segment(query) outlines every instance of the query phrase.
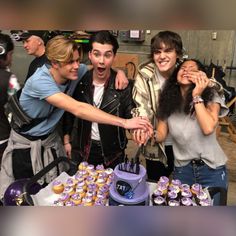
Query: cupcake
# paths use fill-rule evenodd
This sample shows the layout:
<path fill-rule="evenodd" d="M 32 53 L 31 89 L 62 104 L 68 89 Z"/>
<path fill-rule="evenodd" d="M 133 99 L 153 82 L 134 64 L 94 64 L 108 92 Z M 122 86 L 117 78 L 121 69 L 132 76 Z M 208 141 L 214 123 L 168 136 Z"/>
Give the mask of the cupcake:
<path fill-rule="evenodd" d="M 162 196 L 162 192 L 157 189 L 155 190 L 154 191 L 152 195 L 152 198 L 155 198 L 159 196 Z"/>
<path fill-rule="evenodd" d="M 186 197 L 191 198 L 192 197 L 192 193 L 190 189 L 186 189 L 181 191 L 181 195 L 182 197 Z"/>
<path fill-rule="evenodd" d="M 167 185 L 162 183 L 159 183 L 157 186 L 157 190 L 159 190 L 160 191 L 162 196 L 165 196 L 167 193 Z"/>
<path fill-rule="evenodd" d="M 178 179 L 174 179 L 172 180 L 170 185 L 175 186 L 179 186 L 180 188 L 181 184 L 181 181 Z"/>
<path fill-rule="evenodd" d="M 75 205 L 77 205 L 81 204 L 82 199 L 79 193 L 76 193 L 71 196 L 71 201 L 75 203 Z"/>
<path fill-rule="evenodd" d="M 92 206 L 93 204 L 93 202 L 92 197 L 87 196 L 82 199 L 82 204 L 85 206 Z"/>
<path fill-rule="evenodd" d="M 180 206 L 180 202 L 176 200 L 169 200 L 168 202 L 168 206 Z"/>
<path fill-rule="evenodd" d="M 90 164 L 89 164 L 86 169 L 89 173 L 90 172 L 94 170 L 94 165 Z"/>
<path fill-rule="evenodd" d="M 91 183 L 87 185 L 87 190 L 90 191 L 90 190 L 95 191 L 99 188 L 98 187 L 96 183 Z"/>
<path fill-rule="evenodd" d="M 75 203 L 72 201 L 70 200 L 66 202 L 65 205 L 66 206 L 75 206 Z"/>
<path fill-rule="evenodd" d="M 156 206 L 165 206 L 166 204 L 165 200 L 162 196 L 158 196 L 154 198 L 153 201 L 153 205 Z"/>
<path fill-rule="evenodd" d="M 196 196 L 199 200 L 203 200 L 208 199 L 208 197 L 207 193 L 203 190 L 199 191 L 201 192 L 198 192 Z"/>
<path fill-rule="evenodd" d="M 56 181 L 53 181 L 52 185 L 52 189 L 54 193 L 59 194 L 63 192 L 64 190 L 64 186 L 62 182 L 58 180 L 54 180 Z"/>
<path fill-rule="evenodd" d="M 96 198 L 96 191 L 95 191 L 89 190 L 91 191 L 87 191 L 85 195 L 85 197 L 89 197 L 92 198 L 93 202 Z"/>
<path fill-rule="evenodd" d="M 84 192 L 85 191 L 87 190 L 87 186 L 85 182 L 83 181 L 79 182 L 78 182 L 76 186 L 76 188 L 83 188 Z"/>
<path fill-rule="evenodd" d="M 84 161 L 80 163 L 78 167 L 79 170 L 85 170 L 87 168 L 88 164 L 88 162 Z"/>
<path fill-rule="evenodd" d="M 183 191 L 186 190 L 190 190 L 190 186 L 187 184 L 181 184 L 180 188 L 182 192 Z"/>
<path fill-rule="evenodd" d="M 70 186 L 65 186 L 63 193 L 66 193 L 70 195 L 68 196 L 70 196 L 75 193 L 74 187 Z"/>
<path fill-rule="evenodd" d="M 106 174 L 111 175 L 113 173 L 113 169 L 111 168 L 107 168 L 106 170 L 105 168 L 105 173 L 108 173 Z"/>
<path fill-rule="evenodd" d="M 198 193 L 202 190 L 202 186 L 200 184 L 196 183 L 192 185 L 191 188 L 192 193 L 197 195 L 197 193 Z"/>
<path fill-rule="evenodd" d="M 106 180 L 102 178 L 98 178 L 96 182 L 96 184 L 99 186 L 97 187 L 101 187 L 106 184 Z"/>
<path fill-rule="evenodd" d="M 181 205 L 186 206 L 191 206 L 192 204 L 192 200 L 191 199 L 187 197 L 183 197 L 181 200 Z"/>
<path fill-rule="evenodd" d="M 106 202 L 104 200 L 100 199 L 96 199 L 94 203 L 94 206 L 105 206 L 106 204 Z"/>
<path fill-rule="evenodd" d="M 76 181 L 77 180 L 79 182 L 85 181 L 83 180 L 85 179 L 83 175 L 82 175 L 78 172 L 77 172 L 74 177 Z"/>
<path fill-rule="evenodd" d="M 82 187 L 77 187 L 76 189 L 76 193 L 78 193 L 82 199 L 84 197 L 86 193 Z"/>
<path fill-rule="evenodd" d="M 73 178 L 68 178 L 65 183 L 66 186 L 74 187 L 75 185 L 78 181 Z"/>
<path fill-rule="evenodd" d="M 63 193 L 65 192 L 61 193 L 58 199 L 58 201 L 61 201 L 65 203 L 65 202 L 69 200 L 70 196 L 68 193 Z"/>
<path fill-rule="evenodd" d="M 87 176 L 85 181 L 87 185 L 94 183 L 96 180 L 96 178 L 91 176 Z"/>
<path fill-rule="evenodd" d="M 167 186 L 169 185 L 169 178 L 165 176 L 161 176 L 158 182 L 159 183 L 163 184 Z"/>
<path fill-rule="evenodd" d="M 178 194 L 176 192 L 172 191 L 168 191 L 167 195 L 167 199 L 170 200 L 177 199 Z"/>
<path fill-rule="evenodd" d="M 104 171 L 104 167 L 102 163 L 101 165 L 97 165 L 96 168 L 97 173 L 100 173 Z"/>

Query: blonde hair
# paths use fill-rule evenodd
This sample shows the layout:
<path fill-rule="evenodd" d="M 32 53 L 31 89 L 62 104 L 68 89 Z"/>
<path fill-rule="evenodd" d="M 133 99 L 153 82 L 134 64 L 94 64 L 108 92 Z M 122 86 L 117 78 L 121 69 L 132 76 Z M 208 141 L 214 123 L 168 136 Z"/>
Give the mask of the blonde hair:
<path fill-rule="evenodd" d="M 73 52 L 76 50 L 78 50 L 78 46 L 77 45 L 73 40 L 69 39 L 62 35 L 57 35 L 59 36 L 56 36 L 47 42 L 45 53 L 48 59 L 52 62 L 56 62 L 67 63 L 73 59 Z"/>

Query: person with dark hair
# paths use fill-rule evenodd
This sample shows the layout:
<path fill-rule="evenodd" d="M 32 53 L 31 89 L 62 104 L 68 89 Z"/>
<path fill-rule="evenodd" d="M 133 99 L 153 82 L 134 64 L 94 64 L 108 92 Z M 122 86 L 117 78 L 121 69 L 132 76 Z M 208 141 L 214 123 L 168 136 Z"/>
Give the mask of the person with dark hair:
<path fill-rule="evenodd" d="M 158 142 L 163 142 L 169 132 L 172 137 L 172 142 L 175 159 L 175 165 L 173 175 L 173 179 L 178 179 L 183 183 L 189 184 L 190 186 L 196 183 L 200 184 L 204 187 L 222 187 L 227 190 L 228 184 L 227 179 L 226 162 L 227 158 L 219 144 L 216 137 L 216 128 L 218 124 L 218 117 L 226 116 L 228 109 L 223 100 L 213 86 L 214 84 L 207 77 L 204 71 L 204 68 L 198 60 L 192 59 L 184 61 L 167 81 L 159 97 L 159 105 L 157 115 L 158 120 L 157 125 L 157 130 L 153 138 Z"/>
<path fill-rule="evenodd" d="M 16 91 L 20 89 L 20 86 L 17 79 L 15 75 L 11 73 L 9 68 L 11 65 L 12 61 L 12 57 L 14 49 L 14 44 L 9 35 L 0 33 L 0 170 L 1 168 L 1 161 L 3 153 L 7 145 L 7 143 L 10 133 L 10 125 L 8 119 L 8 118 L 5 114 L 5 109 L 4 107 L 8 100 L 9 96 L 13 95 Z"/>
<path fill-rule="evenodd" d="M 152 127 L 148 121 L 138 117 L 136 118 L 128 119 L 109 114 L 93 106 L 83 102 L 77 101 L 70 97 L 72 94 L 72 88 L 73 82 L 77 82 L 78 78 L 79 62 L 79 54 L 77 45 L 74 41 L 63 36 L 56 36 L 49 41 L 46 46 L 46 56 L 50 61 L 50 65 L 45 64 L 34 73 L 27 81 L 21 92 L 19 100 L 21 110 L 21 114 L 24 113 L 34 120 L 22 126 L 13 118 L 13 124 L 16 129 L 11 129 L 8 145 L 2 157 L 2 168 L 0 174 L 0 195 L 1 197 L 5 190 L 15 179 L 30 178 L 58 157 L 66 155 L 62 142 L 55 128 L 66 110 L 76 116 L 89 121 L 118 126 L 127 129 L 140 128 L 147 129 L 152 133 Z M 50 182 L 59 174 L 55 167 L 40 180 L 41 184 Z M 17 114 L 12 114 L 15 119 Z"/>
<path fill-rule="evenodd" d="M 151 39 L 151 49 L 150 60 L 140 65 L 135 81 L 133 91 L 133 97 L 136 107 L 133 111 L 133 117 L 138 116 L 147 117 L 155 128 L 156 124 L 156 116 L 158 108 L 158 95 L 162 89 L 163 86 L 168 79 L 172 74 L 176 66 L 182 58 L 183 52 L 183 47 L 181 38 L 177 33 L 170 31 L 161 31 Z M 174 158 L 171 143 L 171 138 L 169 136 L 165 143 L 165 147 L 161 144 L 149 142 L 144 145 L 142 149 L 142 153 L 146 161 L 147 175 L 149 180 L 158 180 L 162 176 L 168 176 L 172 173 L 174 164 L 173 165 Z M 142 140 L 146 138 L 146 134 L 136 129 L 133 133 L 133 140 L 138 143 Z M 167 159 L 168 167 L 163 163 Z"/>
<path fill-rule="evenodd" d="M 73 95 L 76 100 L 90 104 L 110 114 L 116 115 L 123 118 L 132 118 L 131 111 L 134 106 L 132 98 L 132 91 L 130 83 L 127 88 L 123 90 L 117 90 L 115 87 L 115 78 L 117 73 L 111 68 L 117 51 L 119 47 L 117 40 L 109 31 L 102 30 L 96 33 L 90 39 L 90 43 L 89 58 L 94 68 L 85 74 L 77 86 Z M 78 119 L 77 138 L 73 144 L 73 149 L 78 149 L 72 153 L 77 153 L 77 156 L 72 158 L 78 161 L 88 161 L 88 163 L 94 165 L 103 164 L 106 168 L 109 167 L 113 168 L 118 164 L 122 162 L 124 158 L 127 141 L 125 129 L 121 127 L 114 126 L 107 124 L 98 124 L 97 122 L 85 121 L 83 118 Z M 74 116 L 67 112 L 65 115 L 64 132 L 65 130 L 64 142 L 68 157 L 71 156 L 72 147 L 71 146 L 71 133 L 73 126 L 72 127 Z"/>

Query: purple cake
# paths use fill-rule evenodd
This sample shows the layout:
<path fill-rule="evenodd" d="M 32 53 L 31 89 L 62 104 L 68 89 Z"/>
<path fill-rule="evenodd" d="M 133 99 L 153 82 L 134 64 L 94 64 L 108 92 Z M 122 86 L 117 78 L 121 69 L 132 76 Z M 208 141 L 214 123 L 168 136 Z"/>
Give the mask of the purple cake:
<path fill-rule="evenodd" d="M 146 169 L 141 165 L 139 165 L 139 170 L 140 168 L 139 174 L 130 173 L 125 171 L 119 170 L 119 166 L 116 166 L 113 173 L 114 173 L 114 179 L 112 184 L 109 189 L 110 193 L 110 199 L 109 204 L 112 205 L 149 205 L 149 190 L 146 181 Z"/>

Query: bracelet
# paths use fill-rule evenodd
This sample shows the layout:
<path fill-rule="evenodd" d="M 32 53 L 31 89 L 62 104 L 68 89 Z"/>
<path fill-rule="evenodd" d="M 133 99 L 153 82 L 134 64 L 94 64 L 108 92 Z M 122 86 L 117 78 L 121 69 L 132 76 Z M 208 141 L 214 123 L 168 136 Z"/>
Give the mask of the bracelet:
<path fill-rule="evenodd" d="M 193 99 L 193 101 L 192 101 L 194 105 L 199 103 L 203 103 L 204 101 L 201 96 L 194 96 Z"/>

